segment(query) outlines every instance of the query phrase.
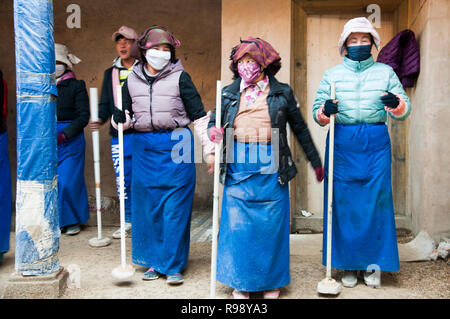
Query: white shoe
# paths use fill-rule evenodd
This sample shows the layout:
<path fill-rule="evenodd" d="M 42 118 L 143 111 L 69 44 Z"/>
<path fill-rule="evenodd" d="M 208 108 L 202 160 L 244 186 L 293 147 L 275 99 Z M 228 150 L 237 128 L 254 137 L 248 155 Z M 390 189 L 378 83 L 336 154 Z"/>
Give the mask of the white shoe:
<path fill-rule="evenodd" d="M 236 289 L 235 288 L 232 294 L 235 300 L 236 299 L 249 299 L 249 292 L 240 291 Z"/>
<path fill-rule="evenodd" d="M 129 237 L 131 234 L 131 223 L 126 222 L 125 225 L 125 238 Z M 121 237 L 121 229 L 119 228 L 113 233 L 112 237 L 115 239 L 120 239 Z"/>
<path fill-rule="evenodd" d="M 345 271 L 345 272 L 342 278 L 342 283 L 344 287 L 351 288 L 355 287 L 357 284 L 357 271 Z"/>
<path fill-rule="evenodd" d="M 79 231 L 81 230 L 79 225 L 77 224 L 78 225 L 73 225 L 66 228 L 65 235 L 69 235 L 70 236 L 75 235 L 81 232 Z"/>
<path fill-rule="evenodd" d="M 264 299 L 278 299 L 280 294 L 280 290 L 278 289 L 271 289 L 273 290 L 264 291 L 263 296 Z"/>
<path fill-rule="evenodd" d="M 381 271 L 367 272 L 368 271 L 364 272 L 364 280 L 365 284 L 369 287 L 376 288 L 380 288 L 381 286 Z"/>

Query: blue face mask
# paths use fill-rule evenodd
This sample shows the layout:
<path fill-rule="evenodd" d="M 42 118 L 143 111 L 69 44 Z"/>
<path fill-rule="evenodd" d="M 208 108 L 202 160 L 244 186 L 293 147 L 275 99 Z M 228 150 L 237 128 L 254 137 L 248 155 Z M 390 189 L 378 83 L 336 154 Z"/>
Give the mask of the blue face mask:
<path fill-rule="evenodd" d="M 347 47 L 348 56 L 351 60 L 358 61 L 362 61 L 368 59 L 371 55 L 371 49 L 372 45 L 359 45 L 357 46 L 351 46 Z"/>

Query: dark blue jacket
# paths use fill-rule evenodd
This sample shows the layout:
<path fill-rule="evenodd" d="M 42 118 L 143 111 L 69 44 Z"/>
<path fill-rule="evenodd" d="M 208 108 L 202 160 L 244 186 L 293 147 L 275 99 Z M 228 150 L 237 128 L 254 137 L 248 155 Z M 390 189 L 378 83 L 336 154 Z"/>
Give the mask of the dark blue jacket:
<path fill-rule="evenodd" d="M 278 179 L 280 184 L 284 184 L 294 178 L 297 172 L 288 143 L 286 125 L 288 123 L 303 149 L 308 160 L 310 161 L 313 168 L 321 167 L 322 163 L 307 126 L 297 106 L 297 101 L 289 85 L 277 81 L 275 77 L 269 76 L 270 89 L 267 99 L 272 129 L 279 129 L 279 158 Z M 222 93 L 222 100 L 221 119 L 222 127 L 232 128 L 237 113 L 239 108 L 240 98 L 240 86 L 241 78 L 237 78 L 232 84 L 223 88 Z M 224 183 L 226 174 L 226 160 L 225 163 L 221 163 L 220 178 L 221 182 Z M 215 125 L 216 112 L 214 111 L 209 122 L 208 127 L 209 128 Z M 226 143 L 224 143 L 223 154 L 223 158 L 226 159 Z M 272 130 L 272 141 L 276 134 L 276 130 Z"/>

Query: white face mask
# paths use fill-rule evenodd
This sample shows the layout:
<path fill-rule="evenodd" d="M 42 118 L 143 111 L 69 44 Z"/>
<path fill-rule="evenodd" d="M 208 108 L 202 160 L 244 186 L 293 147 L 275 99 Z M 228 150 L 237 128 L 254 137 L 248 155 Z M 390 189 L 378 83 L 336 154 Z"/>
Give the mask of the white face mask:
<path fill-rule="evenodd" d="M 57 64 L 55 67 L 55 74 L 56 78 L 58 78 L 63 75 L 66 70 L 66 69 L 65 65 L 61 64 Z"/>
<path fill-rule="evenodd" d="M 146 51 L 146 55 L 145 56 L 147 61 L 153 69 L 158 70 L 158 71 L 163 69 L 169 62 L 171 58 L 171 52 L 169 51 L 165 51 L 154 49 L 150 49 Z"/>

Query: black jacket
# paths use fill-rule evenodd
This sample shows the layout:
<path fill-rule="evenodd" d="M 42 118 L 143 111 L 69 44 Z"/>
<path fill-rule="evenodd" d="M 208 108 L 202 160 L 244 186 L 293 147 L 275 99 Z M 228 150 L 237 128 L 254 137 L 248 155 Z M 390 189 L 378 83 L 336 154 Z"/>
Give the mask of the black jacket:
<path fill-rule="evenodd" d="M 279 154 L 278 179 L 280 184 L 285 184 L 296 176 L 297 170 L 288 145 L 286 125 L 289 123 L 291 128 L 303 149 L 308 159 L 314 168 L 321 167 L 322 163 L 307 126 L 297 106 L 297 102 L 289 85 L 277 81 L 275 77 L 271 76 L 269 78 L 270 89 L 267 99 L 272 129 L 279 129 Z M 241 78 L 238 78 L 230 85 L 222 89 L 222 100 L 221 119 L 222 127 L 232 128 L 237 113 L 239 108 L 240 98 L 240 86 Z M 226 160 L 221 165 L 221 175 L 220 179 L 223 184 L 226 176 Z M 215 125 L 216 112 L 214 111 L 209 122 L 208 127 L 209 128 Z M 224 144 L 223 153 L 223 158 L 226 159 L 226 147 Z M 272 132 L 272 139 L 275 135 L 276 130 Z"/>
<path fill-rule="evenodd" d="M 104 73 L 102 88 L 100 100 L 99 105 L 99 117 L 104 123 L 113 115 L 115 106 L 113 93 L 112 76 L 112 71 L 115 66 L 106 69 Z M 110 124 L 110 135 L 117 137 L 119 132 Z M 129 134 L 135 131 L 131 128 L 122 132 L 125 134 Z"/>
<path fill-rule="evenodd" d="M 81 80 L 72 79 L 68 79 L 60 82 L 57 86 L 58 93 L 57 100 L 57 121 L 63 121 L 72 120 L 72 123 L 64 129 L 64 133 L 68 139 L 69 139 L 83 132 L 84 127 L 88 124 L 90 115 L 89 104 L 89 99 L 85 84 L 85 82 Z"/>

